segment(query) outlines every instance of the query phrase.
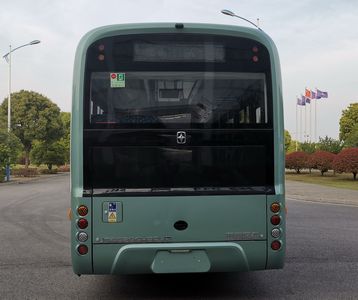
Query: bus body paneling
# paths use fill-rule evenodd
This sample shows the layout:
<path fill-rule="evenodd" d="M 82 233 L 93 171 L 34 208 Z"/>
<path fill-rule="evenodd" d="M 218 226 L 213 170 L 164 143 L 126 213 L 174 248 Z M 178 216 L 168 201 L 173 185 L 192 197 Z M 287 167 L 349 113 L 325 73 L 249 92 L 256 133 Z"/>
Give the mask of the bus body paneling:
<path fill-rule="evenodd" d="M 209 24 L 194 24 L 155 23 L 113 25 L 95 29 L 84 36 L 78 45 L 74 66 L 71 135 L 71 207 L 73 214 L 71 225 L 71 249 L 73 270 L 77 274 L 165 273 L 211 272 L 243 271 L 282 268 L 284 263 L 285 243 L 284 155 L 282 93 L 279 59 L 275 45 L 263 31 L 244 27 Z M 83 213 L 83 205 L 89 211 Z"/>

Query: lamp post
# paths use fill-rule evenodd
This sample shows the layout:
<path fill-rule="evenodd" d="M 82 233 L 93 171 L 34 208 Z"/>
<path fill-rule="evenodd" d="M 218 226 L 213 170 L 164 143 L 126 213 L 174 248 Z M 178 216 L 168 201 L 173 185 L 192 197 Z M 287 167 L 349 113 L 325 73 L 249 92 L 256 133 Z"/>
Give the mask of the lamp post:
<path fill-rule="evenodd" d="M 40 43 L 40 41 L 38 40 L 34 40 L 26 44 L 24 44 L 13 49 L 11 45 L 9 45 L 9 52 L 4 55 L 3 56 L 3 57 L 7 62 L 9 66 L 9 70 L 8 89 L 8 133 L 10 133 L 11 129 L 11 56 L 12 52 L 13 52 L 23 47 L 33 45 Z M 10 167 L 9 162 L 6 167 L 6 180 L 9 181 L 10 179 Z"/>
<path fill-rule="evenodd" d="M 247 19 L 237 15 L 233 12 L 229 10 L 225 9 L 221 10 L 221 13 L 234 17 L 236 17 L 245 21 L 256 27 L 258 29 L 262 31 L 263 30 L 259 27 L 259 19 L 257 19 L 257 22 L 258 24 L 256 24 L 251 21 Z"/>

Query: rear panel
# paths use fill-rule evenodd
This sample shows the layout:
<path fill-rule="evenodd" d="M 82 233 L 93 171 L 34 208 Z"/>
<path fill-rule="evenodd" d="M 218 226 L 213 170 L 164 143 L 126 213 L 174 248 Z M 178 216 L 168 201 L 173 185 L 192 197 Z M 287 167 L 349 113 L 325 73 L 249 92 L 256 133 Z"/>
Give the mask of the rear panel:
<path fill-rule="evenodd" d="M 74 105 L 72 129 L 72 183 L 73 211 L 83 200 L 90 209 L 89 239 L 86 243 L 91 247 L 88 255 L 81 256 L 76 253 L 78 229 L 74 223 L 72 227 L 73 245 L 71 249 L 75 273 L 165 273 L 251 270 L 281 267 L 284 248 L 284 219 L 281 224 L 283 248 L 271 254 L 271 229 L 269 203 L 279 200 L 284 210 L 282 178 L 282 119 L 280 107 L 275 101 L 281 101 L 280 91 L 272 88 L 280 77 L 271 53 L 273 45 L 267 37 L 253 30 L 230 27 L 216 30 L 214 25 L 193 25 L 181 32 L 163 24 L 157 27 L 149 27 L 146 34 L 145 25 L 136 25 L 122 31 L 114 27 L 110 30 L 103 29 L 88 35 L 82 47 L 86 59 L 80 59 L 85 77 L 74 89 Z M 80 130 L 84 134 L 73 134 L 74 129 Z"/>

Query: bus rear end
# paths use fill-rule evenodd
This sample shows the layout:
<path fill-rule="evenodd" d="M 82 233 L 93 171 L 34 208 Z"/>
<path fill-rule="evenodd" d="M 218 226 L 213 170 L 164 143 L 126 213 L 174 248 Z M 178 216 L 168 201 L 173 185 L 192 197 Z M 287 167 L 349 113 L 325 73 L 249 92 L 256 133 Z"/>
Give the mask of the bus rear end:
<path fill-rule="evenodd" d="M 240 27 L 203 24 L 132 24 L 105 27 L 92 31 L 83 38 L 78 49 L 75 64 L 72 121 L 72 257 L 74 272 L 80 274 L 169 273 L 246 271 L 282 267 L 285 247 L 284 189 L 283 182 L 283 135 L 281 82 L 277 53 L 271 40 L 261 31 Z"/>

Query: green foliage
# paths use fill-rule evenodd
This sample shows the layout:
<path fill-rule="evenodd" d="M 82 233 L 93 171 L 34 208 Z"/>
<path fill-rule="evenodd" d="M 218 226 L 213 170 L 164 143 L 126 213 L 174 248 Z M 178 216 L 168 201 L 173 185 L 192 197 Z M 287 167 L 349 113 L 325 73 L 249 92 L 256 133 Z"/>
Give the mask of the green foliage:
<path fill-rule="evenodd" d="M 3 170 L 6 166 L 9 160 L 10 155 L 11 151 L 9 147 L 5 144 L 0 143 L 0 172 L 2 173 Z"/>
<path fill-rule="evenodd" d="M 347 137 L 344 145 L 347 147 L 358 147 L 358 122 L 351 130 L 351 131 Z"/>
<path fill-rule="evenodd" d="M 300 150 L 302 151 L 310 154 L 315 152 L 316 150 L 316 144 L 313 142 L 304 142 L 300 144 Z"/>
<path fill-rule="evenodd" d="M 31 159 L 37 166 L 43 163 L 47 165 L 49 170 L 51 170 L 53 165 L 57 165 L 58 166 L 64 164 L 65 160 L 65 149 L 63 145 L 58 141 L 48 144 L 46 142 L 34 141 L 31 153 Z"/>
<path fill-rule="evenodd" d="M 287 153 L 289 149 L 292 139 L 290 134 L 289 131 L 285 130 L 285 152 Z"/>
<path fill-rule="evenodd" d="M 348 108 L 342 111 L 342 115 L 339 122 L 340 126 L 340 132 L 339 136 L 341 141 L 346 141 L 346 140 L 348 136 L 351 132 L 353 127 L 358 123 L 358 103 L 352 103 Z"/>
<path fill-rule="evenodd" d="M 23 147 L 19 139 L 12 133 L 8 133 L 6 129 L 0 129 L 0 146 L 1 150 L 0 159 L 0 168 L 10 162 L 10 164 L 16 163 L 16 161 L 19 155 L 22 151 Z"/>
<path fill-rule="evenodd" d="M 35 140 L 39 140 L 48 144 L 50 144 L 62 137 L 63 133 L 63 124 L 60 115 L 60 110 L 56 104 L 46 97 L 36 92 L 22 90 L 19 92 L 12 94 L 11 103 L 12 115 L 11 130 L 20 140 L 24 147 L 27 167 L 29 163 L 29 154 L 32 148 L 32 142 Z M 0 107 L 0 115 L 5 116 L 7 113 L 7 97 Z"/>
<path fill-rule="evenodd" d="M 324 138 L 319 137 L 319 141 L 317 144 L 317 148 L 322 151 L 325 151 L 337 154 L 341 151 L 343 147 L 343 143 L 338 140 L 336 140 L 327 136 Z"/>
<path fill-rule="evenodd" d="M 299 151 L 300 149 L 300 142 L 299 142 L 295 140 L 291 140 L 291 142 L 286 152 L 287 153 L 296 152 L 294 151 Z"/>
<path fill-rule="evenodd" d="M 63 136 L 60 141 L 60 142 L 63 146 L 65 150 L 65 162 L 67 165 L 70 161 L 70 128 L 71 114 L 68 112 L 61 112 L 61 118 L 63 125 L 64 132 Z"/>

